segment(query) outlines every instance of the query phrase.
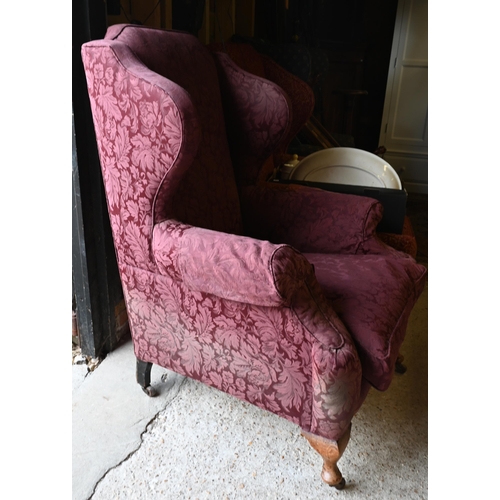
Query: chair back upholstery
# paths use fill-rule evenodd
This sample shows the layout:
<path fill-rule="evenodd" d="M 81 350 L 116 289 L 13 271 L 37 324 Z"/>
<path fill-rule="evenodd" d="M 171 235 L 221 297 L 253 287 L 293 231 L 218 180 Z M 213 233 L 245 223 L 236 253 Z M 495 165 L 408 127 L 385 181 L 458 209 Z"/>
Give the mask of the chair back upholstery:
<path fill-rule="evenodd" d="M 276 126 L 280 112 L 272 108 L 279 104 L 280 98 L 274 94 L 283 94 L 286 103 L 281 106 L 281 111 L 287 113 L 286 124 L 282 124 L 283 132 L 279 142 L 270 148 L 265 149 L 262 156 L 256 157 L 254 147 L 247 142 L 248 134 L 240 122 L 246 114 L 238 110 L 238 101 L 233 98 L 232 94 L 241 88 L 241 84 L 230 83 L 228 89 L 226 83 L 230 76 L 227 70 L 223 71 L 219 62 L 218 66 L 223 100 L 233 162 L 238 168 L 236 172 L 238 184 L 251 185 L 262 181 L 266 181 L 275 166 L 281 162 L 291 142 L 311 116 L 314 108 L 314 94 L 309 85 L 283 68 L 269 57 L 260 53 L 248 43 L 227 42 L 223 43 L 213 43 L 208 46 L 212 52 L 226 54 L 241 70 L 236 72 L 241 79 L 246 72 L 257 77 L 252 80 L 265 79 L 268 87 L 265 92 L 271 102 L 266 103 L 266 108 L 272 118 L 272 124 Z M 270 149 L 276 158 L 270 158 L 266 161 L 261 160 L 266 153 L 270 155 Z M 273 129 L 268 126 L 268 130 Z"/>
<path fill-rule="evenodd" d="M 150 250 L 150 238 L 153 225 L 166 218 L 174 218 L 191 225 L 240 235 L 242 228 L 240 207 L 228 145 L 217 74 L 211 53 L 192 35 L 130 25 L 115 25 L 108 29 L 105 39 L 86 43 L 82 52 L 112 226 L 119 260 L 132 265 L 155 268 Z M 145 197 L 141 186 L 147 186 Z"/>

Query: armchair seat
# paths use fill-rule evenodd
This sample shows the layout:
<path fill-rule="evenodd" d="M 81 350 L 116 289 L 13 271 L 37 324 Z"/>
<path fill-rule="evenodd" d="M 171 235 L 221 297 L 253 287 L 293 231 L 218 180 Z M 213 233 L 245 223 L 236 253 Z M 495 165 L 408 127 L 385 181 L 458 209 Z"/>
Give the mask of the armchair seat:
<path fill-rule="evenodd" d="M 390 384 L 401 345 L 404 339 L 405 330 L 413 305 L 424 288 L 426 276 L 425 268 L 416 265 L 411 258 L 382 255 L 347 255 L 317 254 L 303 254 L 314 267 L 317 280 L 335 311 L 351 333 L 363 367 L 363 376 L 371 385 L 379 390 L 386 390 Z"/>

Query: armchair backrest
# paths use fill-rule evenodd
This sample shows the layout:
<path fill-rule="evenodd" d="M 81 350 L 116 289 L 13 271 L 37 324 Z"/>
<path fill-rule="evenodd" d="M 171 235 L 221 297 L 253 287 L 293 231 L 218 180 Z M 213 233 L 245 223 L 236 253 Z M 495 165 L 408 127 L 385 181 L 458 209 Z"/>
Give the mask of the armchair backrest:
<path fill-rule="evenodd" d="M 226 134 L 217 73 L 211 54 L 193 35 L 130 25 L 116 25 L 108 29 L 105 39 L 83 44 L 82 53 L 111 221 L 119 263 L 155 269 L 150 247 L 153 225 L 167 218 L 175 218 L 187 224 L 240 235 L 242 226 L 239 202 Z"/>
<path fill-rule="evenodd" d="M 119 41 L 127 45 L 144 64 L 150 70 L 176 83 L 189 94 L 197 116 L 201 133 L 198 151 L 193 161 L 177 189 L 174 205 L 175 215 L 182 221 L 193 225 L 226 232 L 237 233 L 241 232 L 241 221 L 239 203 L 228 145 L 217 74 L 210 52 L 191 34 L 128 25 L 124 26 L 116 25 L 106 33 L 106 38 Z"/>

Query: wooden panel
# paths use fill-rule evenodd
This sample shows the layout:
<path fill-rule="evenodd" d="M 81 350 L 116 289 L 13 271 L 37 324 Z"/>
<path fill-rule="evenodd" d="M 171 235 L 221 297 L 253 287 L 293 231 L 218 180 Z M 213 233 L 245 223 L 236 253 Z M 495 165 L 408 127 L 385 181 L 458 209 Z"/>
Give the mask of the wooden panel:
<path fill-rule="evenodd" d="M 236 22 L 235 27 L 235 33 L 242 36 L 249 37 L 254 37 L 255 15 L 255 0 L 236 0 L 235 5 Z"/>
<path fill-rule="evenodd" d="M 158 28 L 168 29 L 172 29 L 172 0 L 146 0 L 131 0 L 121 2 L 121 11 L 119 15 L 107 15 L 108 26 L 116 24 L 138 22 L 147 26 Z"/>
<path fill-rule="evenodd" d="M 389 140 L 392 141 L 404 141 L 415 146 L 425 147 L 427 144 L 427 114 L 428 88 L 427 84 L 428 76 L 428 71 L 426 67 L 402 66 L 397 93 Z"/>
<path fill-rule="evenodd" d="M 427 0 L 412 0 L 411 3 L 407 23 L 407 29 L 403 51 L 403 56 L 404 60 L 407 64 L 411 61 L 415 61 L 427 62 L 428 56 L 428 42 L 427 29 L 428 7 Z"/>
<path fill-rule="evenodd" d="M 397 172 L 403 182 L 403 186 L 408 192 L 412 192 L 425 194 L 428 193 L 428 159 L 427 155 L 410 154 L 389 152 L 384 154 L 384 158 Z"/>
<path fill-rule="evenodd" d="M 198 37 L 205 44 L 216 42 L 228 41 L 235 32 L 236 15 L 235 12 L 235 0 L 206 0 L 204 21 Z"/>

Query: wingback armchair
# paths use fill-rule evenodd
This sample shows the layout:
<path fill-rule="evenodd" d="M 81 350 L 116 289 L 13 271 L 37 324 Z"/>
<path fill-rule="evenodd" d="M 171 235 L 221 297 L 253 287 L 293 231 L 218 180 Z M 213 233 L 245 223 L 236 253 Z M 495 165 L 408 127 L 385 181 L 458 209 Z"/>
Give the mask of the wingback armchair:
<path fill-rule="evenodd" d="M 137 364 L 137 380 L 148 395 L 155 395 L 149 381 L 152 363 L 198 380 L 295 423 L 309 442 L 323 457 L 322 480 L 340 489 L 346 484 L 337 465 L 349 439 L 352 419 L 372 386 L 382 391 L 388 388 L 411 311 L 424 285 L 426 270 L 410 257 L 380 243 L 375 232 L 383 208 L 374 200 L 298 186 L 284 190 L 270 190 L 249 180 L 286 137 L 292 119 L 289 96 L 277 85 L 242 70 L 224 53 L 213 54 L 192 35 L 132 25 L 110 26 L 104 39 L 85 43 L 82 52 L 111 225 Z M 245 137 L 240 140 L 230 130 L 232 116 L 224 115 L 220 88 L 226 94 L 230 88 Z M 233 152 L 236 144 L 251 145 L 251 150 Z"/>

